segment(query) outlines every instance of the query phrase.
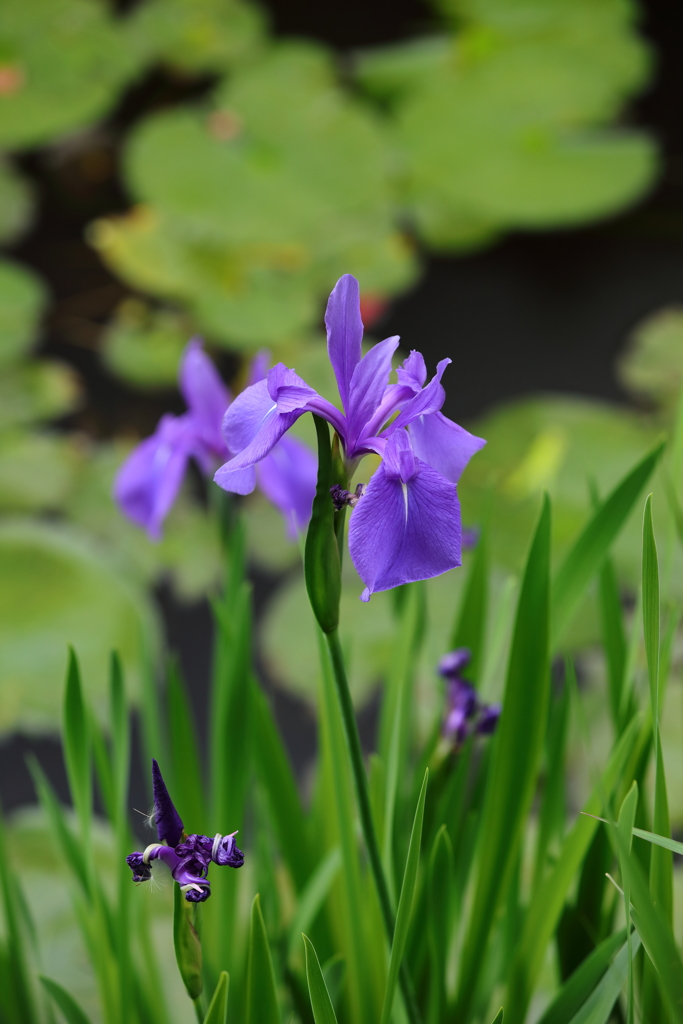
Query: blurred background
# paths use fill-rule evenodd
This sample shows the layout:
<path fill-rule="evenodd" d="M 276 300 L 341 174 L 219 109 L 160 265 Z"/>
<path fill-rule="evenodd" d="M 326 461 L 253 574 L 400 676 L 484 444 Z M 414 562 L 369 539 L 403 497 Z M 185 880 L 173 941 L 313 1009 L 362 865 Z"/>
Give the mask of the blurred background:
<path fill-rule="evenodd" d="M 683 10 L 667 0 L 348 0 L 344 5 L 303 0 L 133 0 L 23 0 L 0 13 L 0 733 L 0 798 L 7 811 L 35 800 L 24 757 L 32 750 L 66 797 L 58 729 L 67 643 L 77 648 L 90 698 L 103 712 L 109 650 L 120 650 L 133 696 L 144 672 L 161 673 L 169 653 L 178 654 L 203 729 L 212 640 L 208 600 L 221 576 L 213 503 L 198 473 L 188 481 L 158 545 L 121 517 L 110 497 L 113 476 L 130 448 L 153 430 L 162 412 L 184 410 L 175 382 L 179 355 L 191 334 L 199 333 L 233 391 L 243 386 L 249 359 L 263 347 L 332 396 L 321 323 L 326 297 L 339 275 L 349 271 L 360 279 L 368 339 L 401 334 L 403 350 L 421 349 L 432 372 L 437 360 L 450 355 L 445 413 L 490 441 L 463 477 L 461 496 L 466 525 L 490 524 L 499 601 L 523 559 L 542 489 L 554 495 L 556 551 L 575 535 L 591 505 L 590 487 L 604 493 L 671 423 L 683 373 L 683 62 Z M 245 503 L 259 635 L 258 664 L 302 779 L 315 751 L 313 629 L 308 629 L 299 553 L 266 500 L 253 495 Z M 377 684 L 392 633 L 387 594 L 360 606 L 358 578 L 347 568 L 343 622 L 354 639 L 352 671 L 364 739 L 373 737 Z M 433 666 L 443 650 L 460 583 L 457 573 L 429 583 L 430 627 L 422 673 L 426 717 L 435 700 Z M 615 552 L 626 603 L 639 574 L 639 525 L 634 519 Z M 595 626 L 589 603 L 572 636 L 584 685 L 590 686 Z M 671 594 L 683 600 L 683 576 L 672 556 L 664 566 Z M 655 505 L 659 530 L 673 530 L 660 480 Z M 137 778 L 133 802 L 144 807 L 144 784 Z"/>

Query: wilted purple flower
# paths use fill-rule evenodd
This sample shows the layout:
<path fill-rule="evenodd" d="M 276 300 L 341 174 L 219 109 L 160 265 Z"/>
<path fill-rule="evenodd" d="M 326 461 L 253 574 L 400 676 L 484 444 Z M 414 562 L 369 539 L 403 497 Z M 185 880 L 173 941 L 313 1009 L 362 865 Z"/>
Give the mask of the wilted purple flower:
<path fill-rule="evenodd" d="M 438 667 L 439 674 L 447 680 L 446 709 L 443 725 L 443 736 L 459 747 L 473 732 L 481 735 L 492 734 L 495 730 L 501 711 L 500 705 L 496 704 L 489 705 L 479 701 L 476 690 L 461 674 L 471 659 L 471 652 L 466 648 L 458 648 L 446 654 L 440 661 Z"/>
<path fill-rule="evenodd" d="M 235 842 L 235 833 L 225 836 L 218 834 L 213 838 L 196 834 L 186 835 L 179 815 L 173 804 L 156 761 L 152 759 L 152 770 L 154 805 L 153 815 L 160 842 L 151 844 L 142 852 L 135 852 L 127 856 L 126 860 L 133 873 L 133 882 L 138 883 L 151 879 L 151 861 L 160 860 L 166 864 L 188 902 L 204 902 L 210 897 L 210 884 L 207 878 L 209 865 L 213 862 L 221 866 L 242 867 L 245 857 Z"/>
<path fill-rule="evenodd" d="M 179 417 L 168 413 L 162 417 L 154 434 L 136 447 L 120 468 L 114 484 L 114 497 L 125 515 L 146 530 L 152 539 L 160 540 L 162 524 L 177 496 L 190 458 L 194 458 L 206 476 L 213 471 L 217 462 L 230 456 L 221 431 L 223 417 L 232 397 L 203 349 L 201 339 L 193 338 L 186 347 L 179 368 L 179 386 L 189 410 Z M 236 474 L 236 488 L 241 494 L 253 490 L 256 481 L 264 494 L 280 511 L 285 518 L 289 536 L 296 539 L 297 532 L 305 527 L 310 517 L 316 481 L 316 462 L 314 454 L 301 442 L 294 438 L 285 438 L 258 467 L 257 474 L 252 467 Z M 251 380 L 255 383 L 266 371 L 266 354 L 259 354 L 253 362 Z"/>
<path fill-rule="evenodd" d="M 217 472 L 214 479 L 226 490 L 242 493 L 244 472 L 262 461 L 302 414 L 313 411 L 331 424 L 342 441 L 349 479 L 363 455 L 376 452 L 383 460 L 355 505 L 349 528 L 349 549 L 355 566 L 366 586 L 361 598 L 367 601 L 372 593 L 440 574 L 460 564 L 461 546 L 460 511 L 456 483 L 470 457 L 486 443 L 440 414 L 445 395 L 440 379 L 450 359 L 440 361 L 435 376 L 427 384 L 424 358 L 413 351 L 398 371 L 398 384 L 388 384 L 399 337 L 386 338 L 362 357 L 363 324 L 360 313 L 358 281 L 349 274 L 339 280 L 330 297 L 326 314 L 328 354 L 336 376 L 343 413 L 283 364 L 276 364 L 263 380 L 245 390 L 227 411 L 222 428 L 228 448 L 238 454 Z M 333 501 L 341 498 L 334 488 Z"/>

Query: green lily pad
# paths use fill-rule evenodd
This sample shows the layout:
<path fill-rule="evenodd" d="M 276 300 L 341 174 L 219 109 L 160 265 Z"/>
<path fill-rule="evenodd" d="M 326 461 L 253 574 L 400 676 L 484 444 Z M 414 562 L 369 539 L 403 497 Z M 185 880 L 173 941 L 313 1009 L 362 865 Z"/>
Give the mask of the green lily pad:
<path fill-rule="evenodd" d="M 140 205 L 123 218 L 109 218 L 94 225 L 89 237 L 108 263 L 122 276 L 155 294 L 188 303 L 202 330 L 218 341 L 248 347 L 287 341 L 315 325 L 329 290 L 343 271 L 356 272 L 364 290 L 383 295 L 406 286 L 415 278 L 416 264 L 408 241 L 395 229 L 386 149 L 380 124 L 370 110 L 339 89 L 330 57 L 320 46 L 288 43 L 273 47 L 248 68 L 239 69 L 217 93 L 213 108 L 170 111 L 148 119 L 134 132 L 126 155 L 126 174 Z"/>
<path fill-rule="evenodd" d="M 192 332 L 190 323 L 186 316 L 167 309 L 153 310 L 145 303 L 137 299 L 126 299 L 117 309 L 113 323 L 106 329 L 102 342 L 102 355 L 111 370 L 129 383 L 142 388 L 171 385 L 175 383 L 181 354 Z"/>
<path fill-rule="evenodd" d="M 5 148 L 16 148 L 39 144 L 92 123 L 114 104 L 119 90 L 138 69 L 135 50 L 126 44 L 126 37 L 102 0 L 32 0 L 26 3 L 5 6 L 0 34 L 0 144 Z"/>
<path fill-rule="evenodd" d="M 80 397 L 80 389 L 77 376 L 72 369 L 61 363 L 35 362 L 7 369 L 0 379 L 0 429 L 15 425 L 22 425 L 41 420 L 47 420 L 63 415 L 76 407 Z"/>
<path fill-rule="evenodd" d="M 44 285 L 33 273 L 18 265 L 6 260 L 0 260 L 0 366 L 5 367 L 10 365 L 26 352 L 34 340 L 38 321 L 47 300 Z"/>
<path fill-rule="evenodd" d="M 7 244 L 13 241 L 25 231 L 31 222 L 34 208 L 34 202 L 33 191 L 27 180 L 14 171 L 6 162 L 0 161 L 0 242 Z"/>
<path fill-rule="evenodd" d="M 69 643 L 78 651 L 88 698 L 99 716 L 107 720 L 108 652 L 118 650 L 125 665 L 128 691 L 135 700 L 144 664 L 145 646 L 154 650 L 157 632 L 146 601 L 106 554 L 66 527 L 24 520 L 8 521 L 0 523 L 0 731 L 53 729 L 61 719 L 62 686 Z"/>
<path fill-rule="evenodd" d="M 618 364 L 618 374 L 623 384 L 635 397 L 648 400 L 668 408 L 678 400 L 683 380 L 683 308 L 672 307 L 657 312 L 640 324 L 633 333 L 628 346 Z"/>
<path fill-rule="evenodd" d="M 0 508 L 1 512 L 54 511 L 63 507 L 72 488 L 81 460 L 81 454 L 76 443 L 72 439 L 52 434 L 17 430 L 0 431 Z"/>
<path fill-rule="evenodd" d="M 131 44 L 149 61 L 162 59 L 173 67 L 188 72 L 214 71 L 221 72 L 230 69 L 235 63 L 248 57 L 259 42 L 263 29 L 263 16 L 258 8 L 238 0 L 146 0 L 134 9 L 126 24 Z"/>

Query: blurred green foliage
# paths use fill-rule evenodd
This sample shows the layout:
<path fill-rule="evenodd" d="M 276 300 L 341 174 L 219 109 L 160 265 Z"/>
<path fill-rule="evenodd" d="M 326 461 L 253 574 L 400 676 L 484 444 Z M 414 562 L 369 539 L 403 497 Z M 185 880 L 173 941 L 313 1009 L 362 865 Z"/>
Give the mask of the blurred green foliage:
<path fill-rule="evenodd" d="M 416 282 L 425 248 L 457 252 L 492 242 L 506 230 L 574 224 L 611 214 L 642 195 L 655 178 L 655 146 L 644 134 L 618 125 L 621 109 L 647 81 L 652 56 L 637 31 L 637 8 L 625 0 L 441 0 L 435 5 L 439 34 L 352 55 L 342 62 L 321 43 L 272 41 L 264 14 L 245 0 L 143 0 L 118 15 L 104 0 L 24 0 L 0 10 L 0 214 L 0 243 L 9 244 L 28 228 L 33 215 L 32 190 L 11 162 L 14 153 L 38 146 L 63 154 L 117 109 L 125 92 L 159 66 L 195 98 L 144 115 L 124 142 L 122 180 L 133 202 L 129 212 L 104 215 L 91 224 L 87 236 L 110 268 L 133 289 L 101 332 L 99 347 L 106 366 L 141 393 L 173 384 L 179 354 L 189 335 L 200 330 L 211 344 L 250 354 L 263 344 L 327 395 L 335 392 L 318 327 L 324 298 L 341 272 L 358 276 L 368 310 Z M 34 275 L 13 263 L 1 261 L 0 280 L 0 602 L 10 610 L 8 645 L 0 660 L 0 729 L 51 723 L 56 712 L 48 682 L 61 675 L 66 637 L 79 646 L 96 699 L 108 645 L 120 648 L 133 688 L 158 648 L 148 587 L 166 578 L 183 597 L 197 597 L 215 586 L 220 572 L 214 513 L 187 487 L 169 518 L 163 543 L 155 545 L 119 515 L 111 499 L 112 476 L 137 436 L 98 441 L 70 429 L 67 417 L 81 402 L 79 381 L 67 367 L 37 355 L 47 289 Z M 651 404 L 647 415 L 593 403 L 544 399 L 512 404 L 476 426 L 490 445 L 473 463 L 461 487 L 466 521 L 481 522 L 495 505 L 497 580 L 519 569 L 520 537 L 527 537 L 537 492 L 547 486 L 555 498 L 557 540 L 570 539 L 589 507 L 588 477 L 608 487 L 670 421 L 680 315 L 671 313 L 642 331 L 623 370 L 624 379 Z M 308 693 L 314 637 L 292 627 L 304 593 L 295 569 L 270 610 L 262 631 L 266 655 L 283 684 Z M 346 619 L 354 624 L 360 701 L 371 691 L 387 635 L 388 607 L 375 598 L 358 622 L 358 583 L 348 566 L 344 584 Z M 266 570 L 292 570 L 299 555 L 264 499 L 251 497 L 247 519 L 250 556 Z M 439 580 L 428 585 L 436 624 L 424 658 L 436 658 L 445 636 L 439 618 Z M 633 580 L 635 541 L 627 531 L 616 554 L 627 582 Z M 297 671 L 276 669 L 283 644 Z M 590 622 L 577 639 L 591 639 Z"/>

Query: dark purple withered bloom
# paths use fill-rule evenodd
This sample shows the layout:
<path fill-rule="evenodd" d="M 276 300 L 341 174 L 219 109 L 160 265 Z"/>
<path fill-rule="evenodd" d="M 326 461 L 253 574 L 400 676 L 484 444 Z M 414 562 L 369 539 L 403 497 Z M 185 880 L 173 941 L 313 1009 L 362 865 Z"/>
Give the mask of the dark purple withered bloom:
<path fill-rule="evenodd" d="M 446 709 L 443 725 L 443 735 L 457 747 L 461 746 L 469 736 L 475 733 L 481 735 L 489 735 L 494 732 L 502 709 L 499 704 L 486 704 L 480 701 L 474 687 L 461 674 L 471 660 L 471 652 L 466 648 L 458 648 L 445 655 L 439 662 L 438 673 L 447 680 L 446 697 Z"/>
<path fill-rule="evenodd" d="M 179 368 L 179 387 L 189 410 L 180 416 L 168 414 L 162 417 L 154 434 L 135 448 L 120 468 L 114 484 L 114 497 L 125 515 L 148 532 L 153 540 L 160 540 L 163 521 L 175 501 L 191 458 L 195 459 L 204 474 L 210 475 L 218 463 L 230 457 L 221 429 L 223 417 L 233 398 L 203 349 L 201 339 L 193 338 L 186 347 Z M 240 494 L 252 491 L 257 481 L 261 491 L 279 510 L 285 519 L 289 536 L 294 540 L 310 519 L 316 480 L 316 458 L 309 448 L 297 439 L 288 437 L 275 447 L 256 469 L 250 468 L 235 475 Z M 255 383 L 267 372 L 266 354 L 259 354 L 252 364 L 251 382 Z"/>
<path fill-rule="evenodd" d="M 235 833 L 225 836 L 218 834 L 213 838 L 196 834 L 185 835 L 183 823 L 171 799 L 156 760 L 152 760 L 152 771 L 154 802 L 154 816 L 159 842 L 151 844 L 142 852 L 135 852 L 127 856 L 126 860 L 133 873 L 133 882 L 138 883 L 151 879 L 151 862 L 155 860 L 164 861 L 188 902 L 204 902 L 210 897 L 210 884 L 207 877 L 209 866 L 212 862 L 220 866 L 242 867 L 245 857 L 235 843 Z"/>
<path fill-rule="evenodd" d="M 413 351 L 397 371 L 398 383 L 388 384 L 399 337 L 387 338 L 362 355 L 363 328 L 358 281 L 350 275 L 343 276 L 332 291 L 325 316 L 329 355 L 336 377 L 343 412 L 321 396 L 293 371 L 280 362 L 268 372 L 266 378 L 244 391 L 227 411 L 222 429 L 229 450 L 239 453 L 217 471 L 215 481 L 226 490 L 242 493 L 244 471 L 259 464 L 302 414 L 310 411 L 329 421 L 341 440 L 349 479 L 363 455 L 376 453 L 383 459 L 358 501 L 344 501 L 354 507 L 349 529 L 349 548 L 354 565 L 366 586 L 361 597 L 367 601 L 372 593 L 434 576 L 461 564 L 461 529 L 457 482 L 470 457 L 486 443 L 440 413 L 446 396 L 440 380 L 450 359 L 442 360 L 430 382 L 422 354 Z M 333 498 L 337 504 L 344 493 L 341 483 Z"/>

